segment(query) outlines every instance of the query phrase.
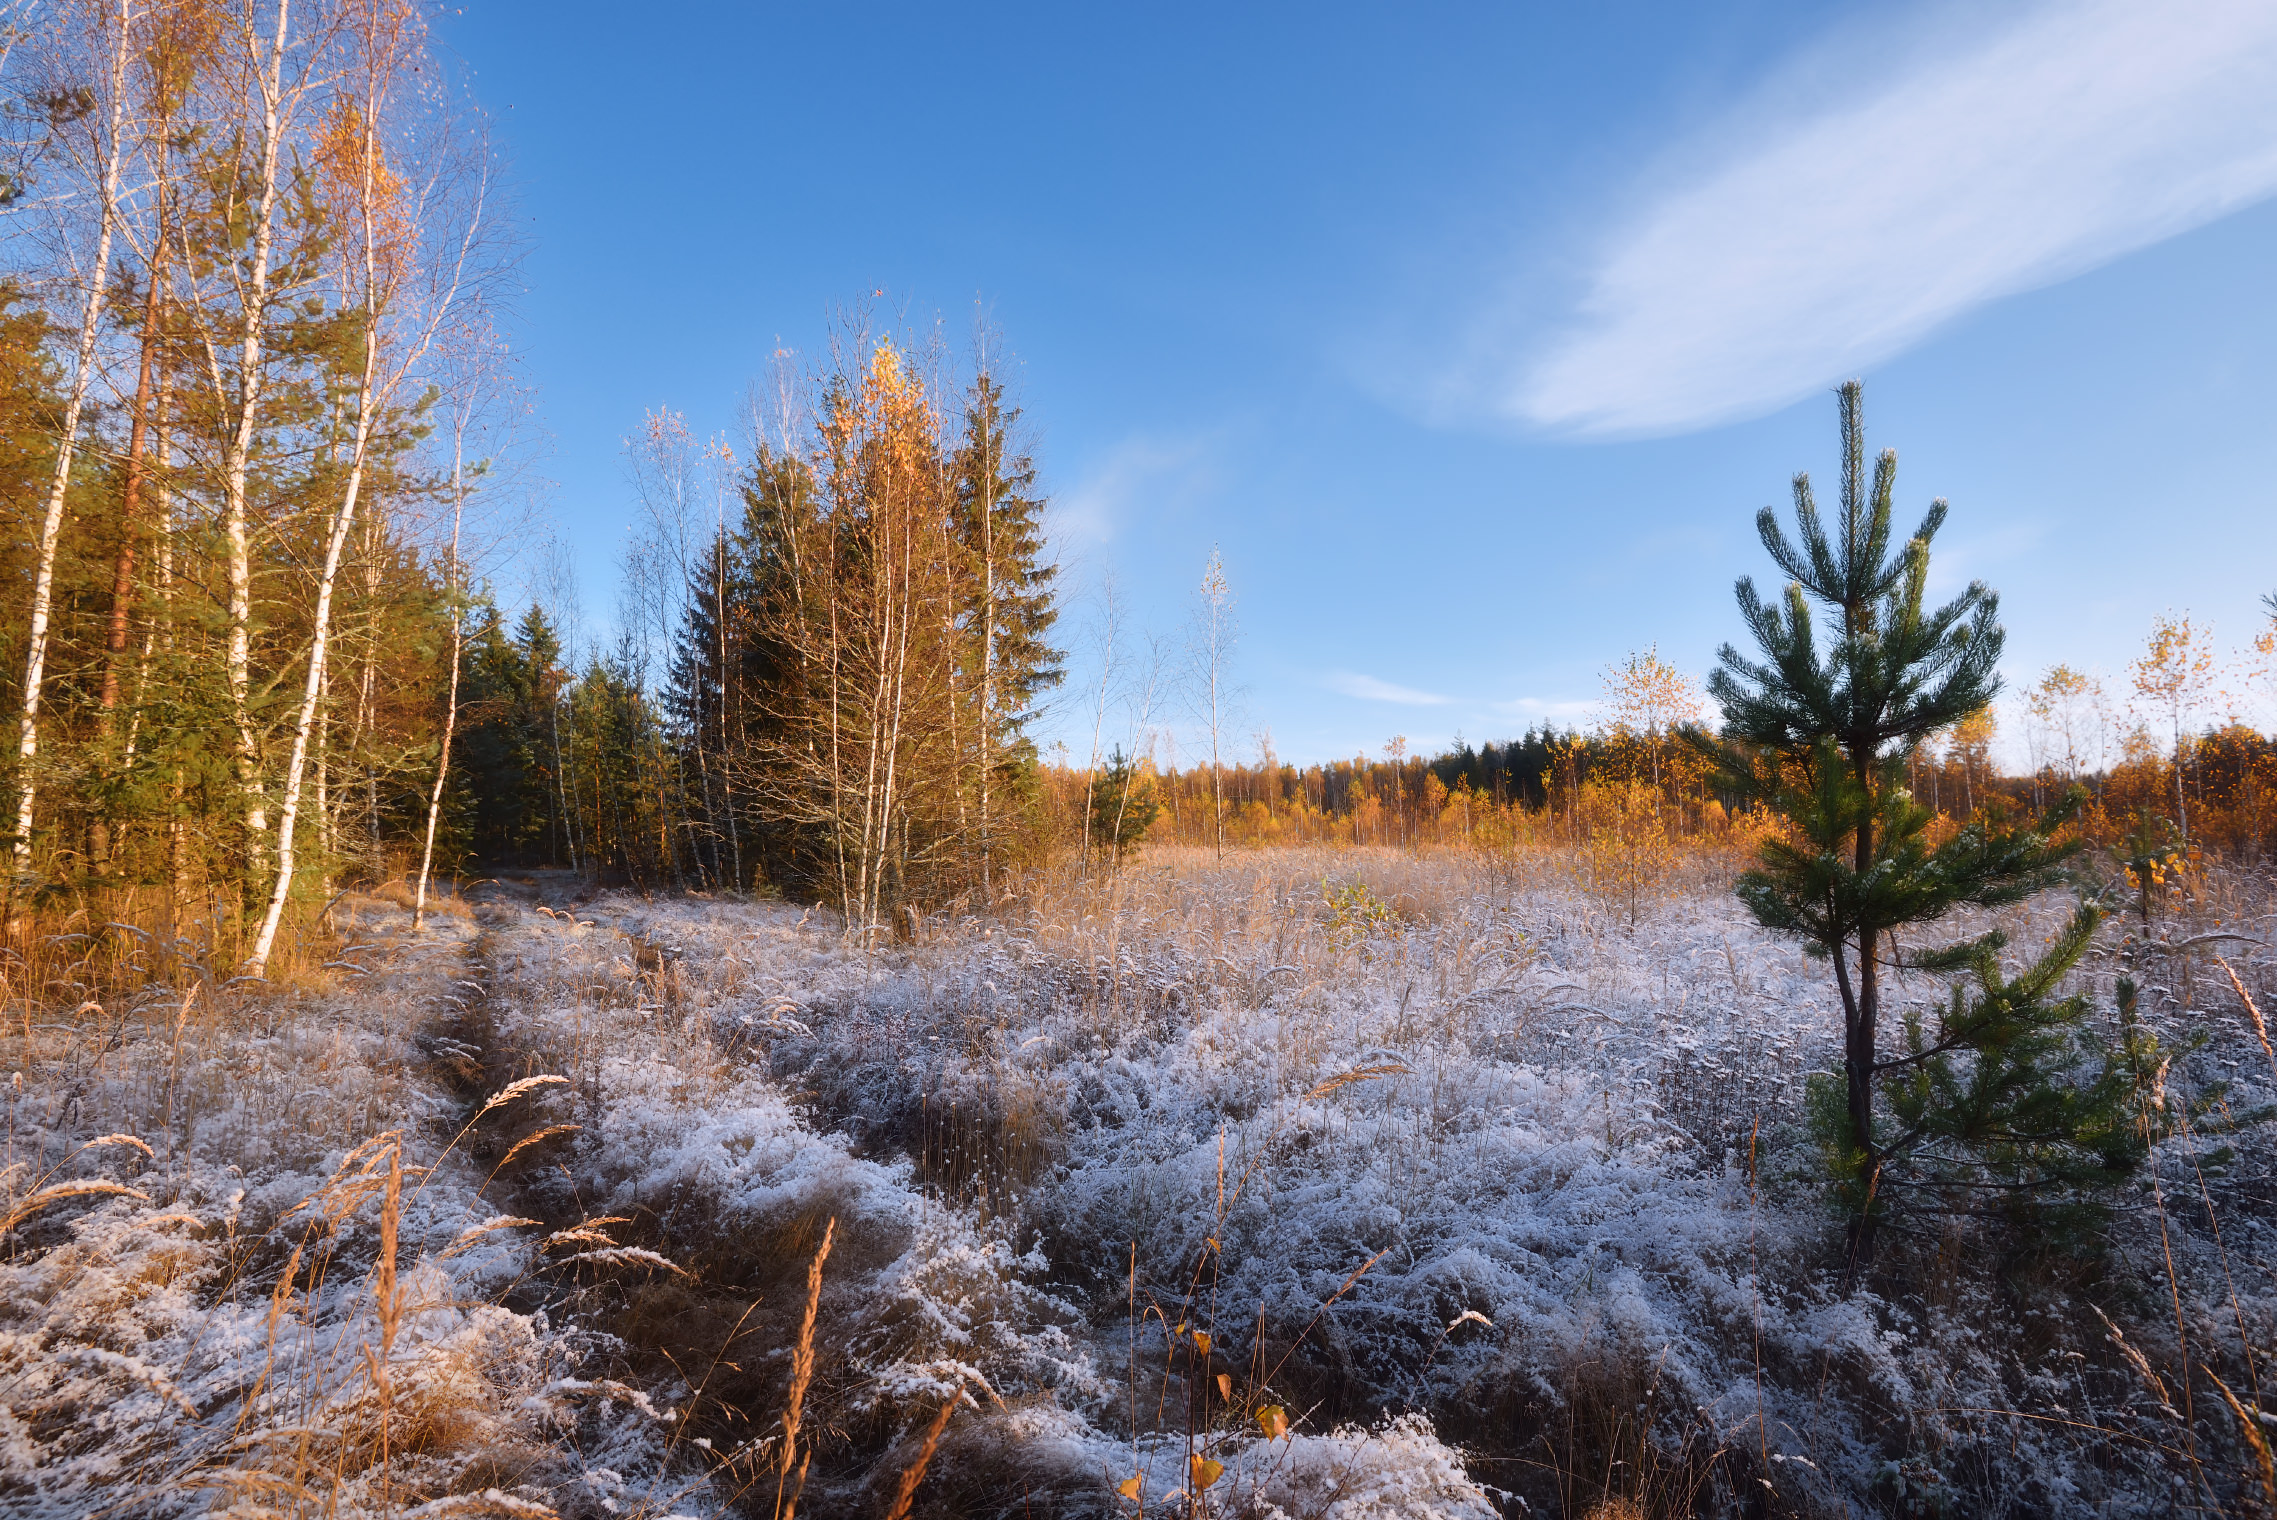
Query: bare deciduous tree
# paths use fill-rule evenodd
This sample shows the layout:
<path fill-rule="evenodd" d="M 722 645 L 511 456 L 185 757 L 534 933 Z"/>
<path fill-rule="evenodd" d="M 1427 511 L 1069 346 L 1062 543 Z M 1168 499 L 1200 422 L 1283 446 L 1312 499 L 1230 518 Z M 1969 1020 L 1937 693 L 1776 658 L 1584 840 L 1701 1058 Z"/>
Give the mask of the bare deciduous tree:
<path fill-rule="evenodd" d="M 1222 859 L 1224 840 L 1224 803 L 1222 777 L 1221 738 L 1231 696 L 1230 663 L 1236 636 L 1232 595 L 1220 551 L 1213 549 L 1198 589 L 1190 640 L 1190 652 L 1197 716 L 1206 723 L 1210 758 L 1215 856 Z"/>

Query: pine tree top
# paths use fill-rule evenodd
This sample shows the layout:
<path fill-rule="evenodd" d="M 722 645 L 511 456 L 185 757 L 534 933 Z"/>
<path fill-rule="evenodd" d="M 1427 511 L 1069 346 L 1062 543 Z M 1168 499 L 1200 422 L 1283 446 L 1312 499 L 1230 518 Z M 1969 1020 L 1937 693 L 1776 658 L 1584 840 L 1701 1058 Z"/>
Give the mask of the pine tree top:
<path fill-rule="evenodd" d="M 1736 582 L 1737 600 L 1762 657 L 1751 659 L 1726 642 L 1708 688 L 1724 709 L 1726 738 L 1782 753 L 1803 753 L 1821 738 L 1833 738 L 1862 772 L 1893 743 L 1907 747 L 1989 705 L 2000 689 L 1997 667 L 2004 641 L 1996 594 L 1977 580 L 1941 608 L 1924 610 L 1930 545 L 1948 513 L 1946 500 L 1935 500 L 1910 538 L 1893 549 L 1892 530 L 1896 453 L 1886 449 L 1877 459 L 1870 486 L 1865 475 L 1861 388 L 1855 380 L 1840 388 L 1843 462 L 1840 519 L 1830 538 L 1806 472 L 1793 478 L 1796 537 L 1790 540 L 1769 506 L 1758 513 L 1757 528 L 1767 552 L 1790 579 L 1783 598 L 1767 602 L 1749 576 Z M 1834 636 L 1822 654 L 1812 603 L 1833 614 Z"/>

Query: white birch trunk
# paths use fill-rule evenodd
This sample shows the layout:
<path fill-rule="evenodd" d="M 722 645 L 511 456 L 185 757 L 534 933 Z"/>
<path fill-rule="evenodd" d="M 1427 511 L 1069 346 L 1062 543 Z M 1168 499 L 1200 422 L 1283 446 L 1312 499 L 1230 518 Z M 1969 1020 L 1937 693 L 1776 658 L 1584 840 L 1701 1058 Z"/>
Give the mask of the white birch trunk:
<path fill-rule="evenodd" d="M 257 871 L 268 819 L 260 767 L 260 746 L 250 710 L 251 538 L 248 497 L 250 458 L 261 413 L 265 325 L 275 234 L 275 211 L 281 192 L 279 169 L 285 100 L 283 74 L 288 45 L 291 0 L 276 0 L 275 28 L 264 49 L 249 11 L 243 35 L 249 53 L 259 60 L 254 71 L 261 98 L 261 154 L 250 269 L 238 295 L 243 330 L 236 358 L 235 418 L 223 450 L 224 526 L 228 560 L 228 607 L 224 659 L 237 742 L 235 761 L 240 786 L 246 795 L 247 872 Z M 217 397 L 228 398 L 216 355 L 208 354 Z"/>
<path fill-rule="evenodd" d="M 365 372 L 360 387 L 354 449 L 341 507 L 333 522 L 320 575 L 307 672 L 286 771 L 275 840 L 275 877 L 267 906 L 246 965 L 247 974 L 260 975 L 270 955 L 295 873 L 295 829 L 310 743 L 323 689 L 329 645 L 331 607 L 340 565 L 360 497 L 375 406 L 376 359 L 379 341 L 376 330 L 367 332 Z"/>
<path fill-rule="evenodd" d="M 380 397 L 381 298 L 375 228 L 377 186 L 373 178 L 377 154 L 374 102 L 367 91 L 363 128 L 361 183 L 364 356 L 358 383 L 352 450 L 341 505 L 331 525 L 319 581 L 306 674 L 286 770 L 275 839 L 275 875 L 267 906 L 245 965 L 248 974 L 261 975 L 270 956 L 296 871 L 295 833 L 311 739 L 325 690 L 331 629 L 331 610 L 340 566 L 359 504 Z"/>
<path fill-rule="evenodd" d="M 424 908 L 427 897 L 442 800 L 445 791 L 455 733 L 463 647 L 463 616 L 457 604 L 458 558 L 464 507 L 463 444 L 454 443 L 453 472 L 453 525 L 447 582 L 452 622 L 451 657 L 445 719 L 436 774 L 429 799 L 420 870 L 416 889 L 413 927 L 415 931 L 423 925 Z"/>
<path fill-rule="evenodd" d="M 416 340 L 408 344 L 395 369 L 383 379 L 381 364 L 384 319 L 394 305 L 399 268 L 383 281 L 379 226 L 383 189 L 378 178 L 381 155 L 378 126 L 387 100 L 386 85 L 397 60 L 387 54 L 375 30 L 387 23 L 376 9 L 366 14 L 365 67 L 359 197 L 362 243 L 362 299 L 365 351 L 358 388 L 352 449 L 341 507 L 332 525 L 318 587 L 307 672 L 287 766 L 276 836 L 276 871 L 268 905 L 246 966 L 255 975 L 267 965 L 295 872 L 294 836 L 310 744 L 324 689 L 331 630 L 331 608 L 340 566 L 359 505 L 377 418 L 398 383 L 419 362 L 452 310 L 481 222 L 479 208 L 467 227 L 456 257 Z"/>
<path fill-rule="evenodd" d="M 16 876 L 30 873 L 37 784 L 38 721 L 52 616 L 55 563 L 82 413 L 92 374 L 117 212 L 118 184 L 124 160 L 125 77 L 133 28 L 129 0 L 118 0 L 111 54 L 108 131 L 101 152 L 102 167 L 98 233 L 94 261 L 87 275 L 87 287 L 71 382 L 38 540 L 19 728 L 13 851 Z"/>

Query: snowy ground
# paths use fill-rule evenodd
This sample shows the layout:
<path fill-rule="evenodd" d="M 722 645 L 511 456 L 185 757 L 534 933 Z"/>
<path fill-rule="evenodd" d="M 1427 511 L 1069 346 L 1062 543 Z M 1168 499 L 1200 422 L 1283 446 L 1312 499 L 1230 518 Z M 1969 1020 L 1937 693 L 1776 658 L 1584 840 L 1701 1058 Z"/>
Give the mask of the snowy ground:
<path fill-rule="evenodd" d="M 414 936 L 400 908 L 358 900 L 334 984 L 287 995 L 210 987 L 10 1033 L 25 1077 L 10 1099 L 9 1206 L 75 1180 L 135 1191 L 55 1195 L 16 1224 L 0 1283 L 0 1495 L 29 1514 L 297 1507 L 398 1514 L 460 1494 L 501 1514 L 772 1513 L 806 1281 L 827 1235 L 804 1424 L 804 1514 L 880 1514 L 954 1399 L 914 1514 L 1087 1514 L 1182 1513 L 1360 1517 L 1545 1513 L 1981 1514 L 2247 1512 L 2260 1480 L 2246 1425 L 2272 1328 L 2272 1197 L 2263 1131 L 2164 1148 L 2156 1187 L 2126 1198 L 2102 1264 L 2020 1272 L 1988 1235 L 1900 1239 L 1871 1289 L 1846 1293 L 1797 1114 L 1802 1074 L 1832 1064 L 1834 1021 L 1823 968 L 1747 924 L 1708 866 L 1630 929 L 1582 893 L 1561 861 L 1281 852 L 1228 858 L 1153 856 L 1110 882 L 1046 882 L 994 919 L 929 922 L 915 941 L 864 951 L 823 914 L 775 904 L 577 897 L 568 880 L 508 882 Z M 2084 977 L 2100 988 L 2129 954 L 2170 1047 L 2206 1035 L 2168 1078 L 2176 1102 L 2222 1078 L 2234 1118 L 2277 1095 L 2276 1072 L 2215 952 L 2271 1007 L 2268 901 L 2233 882 L 2153 936 L 2247 935 L 2150 953 L 2109 929 Z M 2068 911 L 2053 899 L 2010 917 L 2021 950 Z"/>

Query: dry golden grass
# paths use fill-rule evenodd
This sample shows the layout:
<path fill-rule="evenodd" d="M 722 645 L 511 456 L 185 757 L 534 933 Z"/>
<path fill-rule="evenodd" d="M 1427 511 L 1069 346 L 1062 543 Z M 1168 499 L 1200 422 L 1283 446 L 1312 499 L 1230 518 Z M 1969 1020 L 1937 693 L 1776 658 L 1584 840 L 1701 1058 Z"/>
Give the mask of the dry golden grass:
<path fill-rule="evenodd" d="M 27 1237 L 72 1201 L 147 1192 L 128 1134 L 157 1162 L 262 1155 L 326 1178 L 302 1212 L 330 1222 L 241 1259 L 265 1303 L 279 1407 L 245 1429 L 323 1431 L 257 1441 L 198 1477 L 243 1505 L 383 1513 L 447 1499 L 465 1512 L 543 1513 L 513 1485 L 549 1461 L 544 1444 L 500 1414 L 495 1390 L 533 1375 L 530 1345 L 478 1338 L 423 1358 L 407 1328 L 438 1308 L 443 1278 L 390 1245 L 427 1155 L 403 1120 L 441 1031 L 480 1042 L 457 1086 L 462 1111 L 485 1126 L 481 1167 L 501 1216 L 471 1224 L 438 1261 L 523 1229 L 553 1272 L 577 1275 L 579 1313 L 623 1338 L 638 1368 L 611 1375 L 660 1387 L 675 1366 L 695 1384 L 672 1438 L 756 1508 L 821 1510 L 849 1495 L 947 1513 L 990 1482 L 995 1411 L 928 1394 L 853 1417 L 851 1364 L 832 1340 L 848 1309 L 820 1301 L 826 1253 L 835 1294 L 901 1248 L 827 1198 L 758 1227 L 679 1204 L 549 1214 L 515 1189 L 589 1141 L 610 1066 L 636 1054 L 659 1109 L 696 1116 L 734 1102 L 754 1059 L 717 1021 L 725 1011 L 771 1020 L 869 1019 L 862 997 L 918 1010 L 985 1082 L 928 1119 L 914 1149 L 930 1198 L 982 1219 L 1006 1217 L 1065 1142 L 1055 1047 L 1004 1039 L 1005 1004 L 958 1001 L 1008 939 L 1029 991 L 1077 1014 L 1101 1040 L 1198 1016 L 1266 1015 L 1289 1101 L 1353 1103 L 1398 1081 L 1452 1082 L 1444 1052 L 1511 1042 L 1554 1011 L 1562 976 L 1615 978 L 1640 957 L 1628 901 L 1597 892 L 1590 846 L 1539 842 L 1506 851 L 1151 850 L 1119 872 L 1036 871 L 997 917 L 935 918 L 913 942 L 853 951 L 822 932 L 785 947 L 796 912 L 725 918 L 678 949 L 671 933 L 705 910 L 659 910 L 651 936 L 630 900 L 516 921 L 496 906 L 431 917 L 428 949 L 408 943 L 403 905 L 381 892 L 334 903 L 331 939 L 279 984 L 236 984 L 194 953 L 167 961 L 129 933 L 52 923 L 36 952 L 52 994 L 0 1000 L 0 1047 L 27 1076 L 15 1113 L 90 1138 L 87 1154 L 43 1158 L 0 1189 L 0 1215 Z M 1530 1404 L 1502 1422 L 1540 1431 L 1535 1448 L 1497 1458 L 1549 1467 L 1565 1512 L 1624 1520 L 1691 1512 L 1717 1458 L 1762 1478 L 1662 1398 L 1653 1349 L 1596 1343 L 1536 1359 L 1562 1390 L 1554 1419 Z M 1269 1408 L 1300 1419 L 1328 1384 L 1208 1342 L 1165 1294 L 1161 1365 L 1131 1372 L 1132 1390 L 1229 1453 L 1212 1504 L 1238 1514 L 1236 1449 Z M 2255 1493 L 2277 1481 L 2247 1391 L 2225 1365 L 2198 1384 Z M 1660 892 L 1728 898 L 1730 851 L 1684 848 L 1667 864 Z M 478 958 L 495 970 L 484 1011 L 451 1023 L 442 1003 Z M 2267 911 L 2252 891 L 2210 877 L 2186 934 L 2212 923 L 2223 891 L 2240 918 Z M 355 1334 L 324 1338 L 325 1274 L 362 1294 Z M 2198 985 L 2255 1011 L 2251 965 L 2236 977 L 2206 954 Z M 1251 1163 L 1235 1157 L 1198 1232 L 1214 1240 Z M 773 954 L 839 968 L 830 1009 Z M 189 1274 L 200 1242 L 182 1238 L 160 1273 Z M 2265 1039 L 2240 1024 L 2243 1052 L 2275 1067 Z M 1382 1015 L 1358 1045 L 1330 1025 Z M 1548 957 L 1528 933 L 1568 935 Z M 1389 1142 L 1386 1166 L 1420 1161 Z M 1725 946 L 1735 997 L 1744 972 Z"/>
<path fill-rule="evenodd" d="M 424 909 L 428 915 L 441 914 L 467 919 L 474 917 L 473 905 L 457 890 L 456 882 L 430 881 Z M 360 898 L 409 910 L 418 907 L 416 883 L 398 879 L 363 888 L 356 894 Z"/>

